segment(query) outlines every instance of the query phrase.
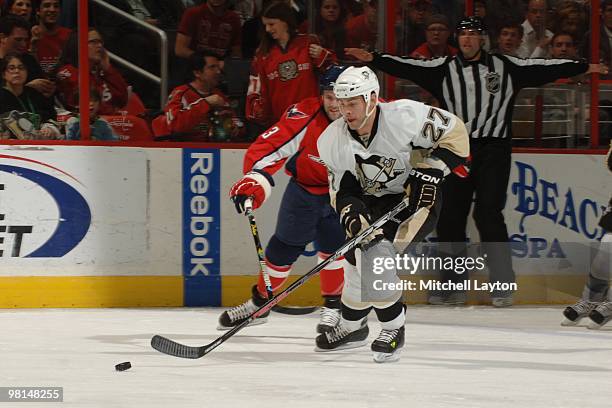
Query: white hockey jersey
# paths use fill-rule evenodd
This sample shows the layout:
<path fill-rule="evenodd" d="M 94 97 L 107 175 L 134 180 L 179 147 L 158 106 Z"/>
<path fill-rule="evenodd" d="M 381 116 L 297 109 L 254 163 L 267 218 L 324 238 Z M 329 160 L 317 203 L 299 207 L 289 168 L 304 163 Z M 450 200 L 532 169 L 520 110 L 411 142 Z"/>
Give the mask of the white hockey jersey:
<path fill-rule="evenodd" d="M 351 133 L 344 119 L 340 118 L 329 125 L 318 140 L 318 149 L 320 157 L 328 168 L 330 179 L 330 193 L 333 205 L 343 177 L 347 171 L 358 180 L 364 195 L 380 196 L 405 192 L 403 186 L 411 170 L 410 157 L 414 146 L 434 150 L 434 155 L 451 169 L 457 165 L 457 161 L 468 157 L 469 151 L 468 133 L 462 121 L 454 115 L 444 110 L 410 100 L 398 100 L 391 102 L 378 104 L 377 116 L 367 146 Z M 436 151 L 444 153 L 436 155 Z"/>

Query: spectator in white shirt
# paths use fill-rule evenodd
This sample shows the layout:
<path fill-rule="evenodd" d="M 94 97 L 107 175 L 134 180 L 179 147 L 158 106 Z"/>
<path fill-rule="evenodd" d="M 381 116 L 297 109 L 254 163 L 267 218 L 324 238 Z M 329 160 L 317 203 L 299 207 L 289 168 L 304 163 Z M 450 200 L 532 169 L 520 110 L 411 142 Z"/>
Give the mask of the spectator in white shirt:
<path fill-rule="evenodd" d="M 521 45 L 518 50 L 517 55 L 522 58 L 535 58 L 539 57 L 544 58 L 548 57 L 548 47 L 553 35 L 551 31 L 547 30 L 545 25 L 546 23 L 547 5 L 546 0 L 529 0 L 526 18 L 522 25 L 524 33 Z"/>

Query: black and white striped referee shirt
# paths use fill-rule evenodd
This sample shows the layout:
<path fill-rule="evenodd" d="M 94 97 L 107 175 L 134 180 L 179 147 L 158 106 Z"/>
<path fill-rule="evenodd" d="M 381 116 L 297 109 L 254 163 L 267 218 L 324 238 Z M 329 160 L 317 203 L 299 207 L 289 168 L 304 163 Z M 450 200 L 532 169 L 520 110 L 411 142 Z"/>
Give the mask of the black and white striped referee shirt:
<path fill-rule="evenodd" d="M 515 96 L 522 88 L 542 85 L 563 78 L 571 77 L 586 72 L 588 68 L 588 63 L 564 59 L 522 59 L 500 54 L 489 54 L 482 50 L 480 60 L 466 61 L 460 53 L 454 57 L 447 56 L 426 60 L 374 53 L 374 59 L 369 65 L 391 75 L 412 81 L 432 94 L 441 103 L 443 108 L 455 114 L 463 120 L 472 138 L 511 138 L 511 120 Z"/>

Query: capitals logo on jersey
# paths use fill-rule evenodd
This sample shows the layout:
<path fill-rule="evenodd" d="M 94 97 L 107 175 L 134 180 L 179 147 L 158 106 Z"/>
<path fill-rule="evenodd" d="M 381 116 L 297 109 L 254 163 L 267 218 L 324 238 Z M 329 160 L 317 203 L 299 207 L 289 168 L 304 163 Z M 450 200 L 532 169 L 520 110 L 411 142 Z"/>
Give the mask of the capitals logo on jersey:
<path fill-rule="evenodd" d="M 393 158 L 387 158 L 376 155 L 372 155 L 366 159 L 364 159 L 358 155 L 355 155 L 356 163 L 356 172 L 363 190 L 367 194 L 374 194 L 386 188 L 387 184 L 405 172 L 405 169 L 393 169 L 397 159 Z"/>
<path fill-rule="evenodd" d="M 297 104 L 295 104 L 288 108 L 286 117 L 289 119 L 295 119 L 293 120 L 302 119 L 308 116 L 307 114 L 303 112 L 298 109 Z"/>

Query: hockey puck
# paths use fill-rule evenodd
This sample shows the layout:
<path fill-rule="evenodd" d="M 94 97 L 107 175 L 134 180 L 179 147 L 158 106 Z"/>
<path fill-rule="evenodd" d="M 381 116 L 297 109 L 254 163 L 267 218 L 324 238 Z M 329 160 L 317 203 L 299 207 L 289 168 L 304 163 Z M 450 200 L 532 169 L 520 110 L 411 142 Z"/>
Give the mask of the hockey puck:
<path fill-rule="evenodd" d="M 128 362 L 123 362 L 116 365 L 115 366 L 116 371 L 123 371 L 127 370 L 131 368 L 131 364 L 128 360 Z"/>

